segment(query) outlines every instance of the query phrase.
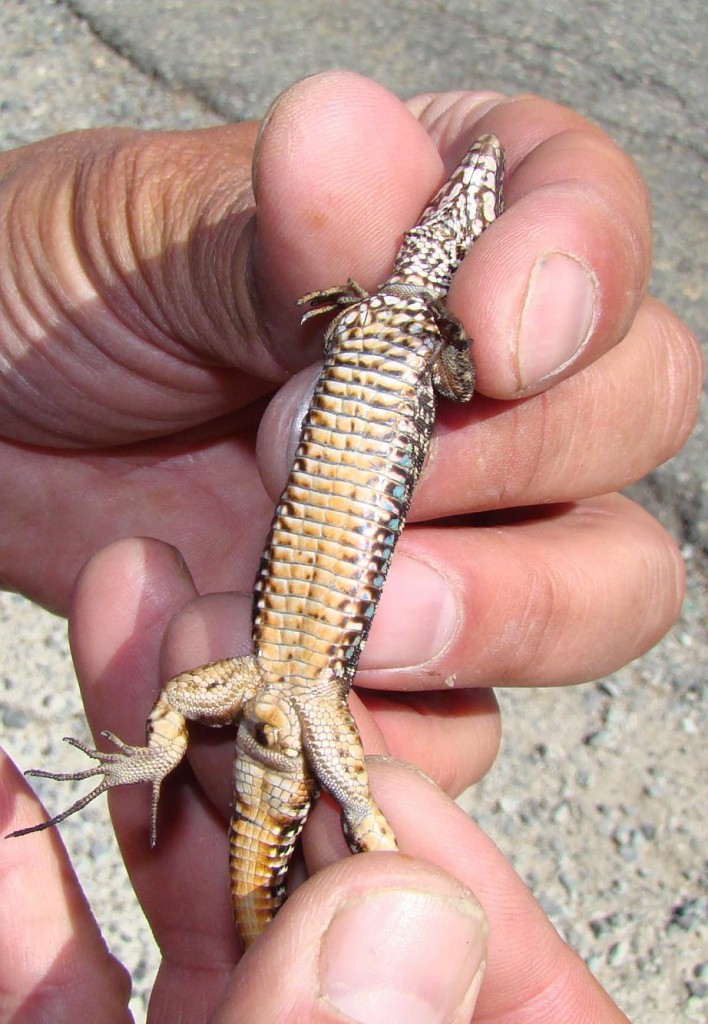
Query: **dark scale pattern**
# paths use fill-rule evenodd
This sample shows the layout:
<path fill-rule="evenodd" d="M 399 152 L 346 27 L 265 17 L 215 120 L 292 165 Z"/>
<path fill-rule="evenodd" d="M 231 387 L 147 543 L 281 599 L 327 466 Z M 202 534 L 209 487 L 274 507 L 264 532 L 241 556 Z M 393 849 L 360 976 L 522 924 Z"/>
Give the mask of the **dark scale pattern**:
<path fill-rule="evenodd" d="M 441 341 L 437 328 L 409 333 L 410 312 L 415 318 L 423 304 L 396 299 L 401 311 L 392 328 L 391 306 L 373 297 L 344 312 L 333 328 L 343 339 L 331 351 L 304 422 L 295 467 L 281 499 L 257 584 L 254 635 L 258 659 L 267 680 L 289 677 L 293 685 L 307 687 L 331 673 L 334 665 L 344 664 L 347 678 L 353 676 L 422 462 L 416 455 L 426 450 L 434 418 L 430 362 Z M 295 539 L 313 532 L 325 545 L 303 550 Z M 379 319 L 388 325 L 384 342 Z"/>

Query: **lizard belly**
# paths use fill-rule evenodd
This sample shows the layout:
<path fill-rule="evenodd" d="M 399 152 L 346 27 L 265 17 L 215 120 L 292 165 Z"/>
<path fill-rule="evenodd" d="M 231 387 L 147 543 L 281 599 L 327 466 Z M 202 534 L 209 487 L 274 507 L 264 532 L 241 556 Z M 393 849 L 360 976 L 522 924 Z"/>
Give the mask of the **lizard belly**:
<path fill-rule="evenodd" d="M 259 662 L 267 679 L 301 680 L 304 687 L 334 679 L 351 680 L 374 614 L 392 556 L 426 452 L 433 422 L 434 404 L 429 365 L 437 337 L 432 331 L 414 338 L 405 330 L 383 336 L 375 314 L 386 305 L 377 297 L 342 315 L 338 326 L 347 339 L 326 362 L 305 419 L 293 469 L 277 509 L 254 595 L 254 639 Z M 364 322 L 361 334 L 347 327 L 347 321 Z"/>

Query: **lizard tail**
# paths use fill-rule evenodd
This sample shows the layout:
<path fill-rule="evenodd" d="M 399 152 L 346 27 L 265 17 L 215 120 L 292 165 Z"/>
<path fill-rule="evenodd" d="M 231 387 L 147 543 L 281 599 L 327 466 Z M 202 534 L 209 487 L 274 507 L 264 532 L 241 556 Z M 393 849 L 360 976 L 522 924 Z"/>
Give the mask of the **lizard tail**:
<path fill-rule="evenodd" d="M 287 870 L 295 844 L 303 828 L 313 801 L 317 794 L 317 787 L 307 769 L 287 773 L 244 758 L 236 772 L 236 801 L 229 833 L 229 862 L 233 911 L 239 933 L 246 948 L 263 932 L 285 900 Z"/>

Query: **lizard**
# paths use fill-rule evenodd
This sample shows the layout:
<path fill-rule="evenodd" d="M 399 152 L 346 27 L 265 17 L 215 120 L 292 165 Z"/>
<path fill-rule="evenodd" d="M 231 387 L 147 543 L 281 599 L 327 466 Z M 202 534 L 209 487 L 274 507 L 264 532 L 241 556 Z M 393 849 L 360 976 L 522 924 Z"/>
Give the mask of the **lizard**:
<path fill-rule="evenodd" d="M 155 845 L 160 784 L 184 757 L 188 746 L 188 719 L 214 726 L 235 724 L 234 805 L 229 831 L 229 875 L 234 918 L 244 947 L 253 943 L 284 902 L 287 868 L 312 804 L 323 788 L 341 806 L 343 831 L 352 852 L 397 849 L 394 832 L 371 795 L 362 744 L 347 699 L 414 490 L 425 461 L 434 424 L 436 395 L 459 401 L 471 399 L 476 378 L 468 338 L 461 322 L 446 309 L 445 302 L 453 275 L 472 243 L 503 210 L 504 153 L 496 136 L 486 134 L 475 141 L 456 170 L 423 211 L 416 226 L 405 233 L 390 277 L 371 295 L 354 281 L 302 296 L 303 320 L 335 313 L 324 334 L 324 364 L 303 422 L 291 472 L 275 512 L 255 583 L 253 598 L 253 653 L 217 661 L 177 675 L 164 684 L 146 723 L 146 746 L 131 746 L 108 731 L 102 733 L 117 749 L 105 753 L 68 737 L 68 742 L 99 763 L 71 774 L 34 769 L 27 774 L 59 780 L 78 780 L 102 775 L 101 783 L 65 811 L 37 825 L 11 833 L 14 837 L 54 826 L 111 787 L 139 782 L 151 783 L 150 842 Z"/>

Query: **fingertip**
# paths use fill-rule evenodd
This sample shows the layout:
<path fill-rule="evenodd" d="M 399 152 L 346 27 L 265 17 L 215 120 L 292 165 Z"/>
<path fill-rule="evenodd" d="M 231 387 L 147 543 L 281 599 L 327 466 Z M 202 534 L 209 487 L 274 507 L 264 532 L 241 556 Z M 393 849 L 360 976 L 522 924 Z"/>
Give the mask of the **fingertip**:
<path fill-rule="evenodd" d="M 5 830 L 37 823 L 39 802 L 8 756 L 0 749 L 0 920 L 0 984 L 3 1020 L 26 1020 L 29 1007 L 41 1007 L 46 1019 L 122 1019 L 131 989 L 128 973 L 108 952 L 56 829 L 9 841 L 3 838 Z"/>
<path fill-rule="evenodd" d="M 463 265 L 451 289 L 451 310 L 462 315 L 475 343 L 474 353 L 479 391 L 492 398 L 511 399 L 530 396 L 582 370 L 602 356 L 627 334 L 645 288 L 647 268 L 643 259 L 636 259 L 636 244 L 617 213 L 608 209 L 583 183 L 557 182 L 522 197 L 512 205 L 473 248 L 469 265 Z M 469 312 L 458 306 L 461 301 L 470 306 Z"/>
<path fill-rule="evenodd" d="M 598 1021 L 627 1024 L 626 1020 L 575 953 L 561 938 L 534 897 L 490 838 L 454 803 L 429 780 L 410 766 L 379 760 L 371 764 L 371 775 L 378 801 L 394 829 L 401 849 L 416 867 L 423 862 L 411 859 L 418 856 L 472 893 L 483 909 L 488 923 L 487 963 L 476 1009 L 482 1020 L 525 1019 L 531 1024 L 544 1024 L 549 1020 Z"/>
<path fill-rule="evenodd" d="M 486 958 L 487 930 L 483 911 L 470 892 L 459 886 L 454 894 L 440 891 L 441 873 L 429 873 L 427 879 L 415 878 L 416 887 L 373 889 L 341 902 L 324 935 L 320 959 L 319 981 L 321 994 L 330 1005 L 356 1020 L 381 1022 L 396 1019 L 422 1023 L 437 1019 L 450 1020 L 472 1012 L 482 980 Z"/>
<path fill-rule="evenodd" d="M 596 127 L 563 108 L 532 98 L 521 98 L 496 105 L 483 123 L 507 141 L 506 211 L 474 247 L 450 289 L 451 308 L 462 317 L 474 340 L 479 391 L 490 397 L 508 399 L 534 394 L 588 366 L 622 339 L 628 331 L 644 293 L 651 265 L 651 221 L 647 190 L 632 160 Z M 530 123 L 524 127 L 520 120 L 525 109 Z"/>
<path fill-rule="evenodd" d="M 262 1020 L 317 1019 L 322 1012 L 341 1013 L 362 1021 L 457 1019 L 457 1015 L 471 1012 L 479 989 L 486 953 L 486 924 L 482 910 L 471 892 L 453 877 L 431 865 L 395 854 L 369 854 L 340 860 L 320 872 L 294 894 L 257 943 L 245 955 L 215 1021 L 226 1021 L 229 1007 L 237 1006 L 247 1019 L 250 1007 L 258 1007 Z"/>
<path fill-rule="evenodd" d="M 701 347 L 695 335 L 673 310 L 654 297 L 648 296 L 640 311 L 634 326 L 645 332 L 645 345 L 650 346 L 656 353 L 651 366 L 653 373 L 649 385 L 655 391 L 657 398 L 653 404 L 653 410 L 660 428 L 661 446 L 654 463 L 665 461 L 676 453 L 688 439 L 696 423 L 704 386 L 704 360 Z"/>
<path fill-rule="evenodd" d="M 383 736 L 384 748 L 395 758 L 405 759 L 425 772 L 446 793 L 454 798 L 486 775 L 496 760 L 501 744 L 501 716 L 493 690 L 481 687 L 473 689 L 432 690 L 423 693 L 403 692 L 387 695 L 375 692 L 363 694 L 363 702 Z"/>
<path fill-rule="evenodd" d="M 172 615 L 195 595 L 195 588 L 181 555 L 173 546 L 151 538 L 126 538 L 107 545 L 90 558 L 78 576 L 71 598 L 69 621 L 69 637 L 77 672 L 88 705 L 103 696 L 116 716 L 127 715 L 144 705 L 146 687 L 154 688 L 159 676 L 160 653 L 164 631 Z M 116 704 L 111 694 L 117 686 L 124 695 L 130 689 L 134 699 Z M 118 723 L 118 732 L 124 727 Z"/>
<path fill-rule="evenodd" d="M 249 651 L 251 647 L 251 595 L 226 593 L 217 593 L 195 598 L 180 608 L 169 622 L 164 635 L 163 648 L 163 675 L 168 678 L 199 665 L 222 659 L 234 657 Z"/>
<path fill-rule="evenodd" d="M 325 217 L 336 198 L 345 204 L 354 202 L 370 213 L 371 193 L 359 197 L 352 188 L 352 178 L 361 174 L 363 183 L 378 184 L 386 171 L 392 176 L 388 186 L 393 194 L 402 174 L 404 180 L 417 181 L 425 170 L 412 159 L 421 148 L 428 153 L 432 187 L 440 173 L 440 163 L 424 129 L 401 101 L 382 86 L 358 74 L 347 71 L 328 71 L 302 79 L 283 92 L 268 111 L 258 142 L 257 161 L 254 171 L 256 196 L 259 208 L 269 213 L 278 206 L 285 236 L 291 223 L 305 226 L 311 235 L 328 227 Z M 293 194 L 318 203 L 299 210 L 292 205 Z M 352 248 L 346 240 L 340 239 L 337 248 L 346 254 Z M 316 184 L 323 190 L 326 208 L 312 189 Z M 396 196 L 374 194 L 384 205 Z"/>
<path fill-rule="evenodd" d="M 269 404 L 261 420 L 256 443 L 256 456 L 261 479 L 268 493 L 274 501 L 278 498 L 285 484 L 289 470 L 293 463 L 303 420 L 309 406 L 316 381 L 322 368 L 319 363 L 310 366 L 293 376 L 283 387 L 278 390 Z"/>
<path fill-rule="evenodd" d="M 128 616 L 133 612 L 132 603 L 138 593 L 157 607 L 172 600 L 170 590 L 175 586 L 186 593 L 194 593 L 194 585 L 181 553 L 171 544 L 149 537 L 125 537 L 107 544 L 91 555 L 78 574 L 72 597 L 72 615 L 81 612 L 85 604 L 104 594 L 104 590 L 110 590 L 118 616 Z M 162 584 L 171 580 L 172 586 L 168 589 Z"/>
<path fill-rule="evenodd" d="M 426 132 L 402 102 L 378 84 L 350 72 L 332 71 L 301 80 L 281 95 L 270 112 L 259 142 L 255 186 L 257 205 L 257 227 L 253 253 L 255 291 L 268 315 L 267 321 L 283 366 L 296 367 L 315 355 L 314 346 L 306 350 L 292 345 L 298 317 L 294 303 L 299 296 L 316 288 L 336 285 L 353 276 L 365 287 L 374 287 L 388 275 L 403 232 L 412 225 L 442 177 L 442 162 Z"/>

